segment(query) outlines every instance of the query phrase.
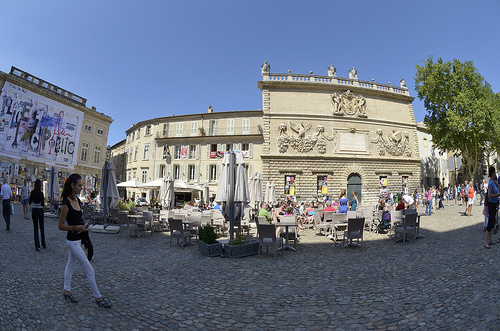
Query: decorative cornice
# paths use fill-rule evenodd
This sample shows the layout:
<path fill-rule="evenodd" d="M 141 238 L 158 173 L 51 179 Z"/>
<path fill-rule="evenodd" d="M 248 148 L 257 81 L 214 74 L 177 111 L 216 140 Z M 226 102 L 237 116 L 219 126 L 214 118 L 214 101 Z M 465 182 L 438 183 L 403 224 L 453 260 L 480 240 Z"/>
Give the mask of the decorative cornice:
<path fill-rule="evenodd" d="M 82 104 L 67 97 L 58 94 L 49 90 L 42 88 L 35 84 L 14 75 L 4 73 L 0 71 L 0 74 L 5 81 L 16 85 L 26 89 L 32 92 L 48 98 L 70 107 L 81 111 L 89 115 L 97 118 L 108 123 L 112 123 L 113 119 L 109 116 L 92 109 L 82 106 Z"/>

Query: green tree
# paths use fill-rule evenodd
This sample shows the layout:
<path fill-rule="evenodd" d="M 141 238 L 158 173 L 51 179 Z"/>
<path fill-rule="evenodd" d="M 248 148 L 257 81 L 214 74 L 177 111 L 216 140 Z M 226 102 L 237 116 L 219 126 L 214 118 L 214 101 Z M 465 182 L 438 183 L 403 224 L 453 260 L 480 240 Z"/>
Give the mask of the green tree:
<path fill-rule="evenodd" d="M 461 62 L 456 59 L 452 61 L 445 62 L 440 58 L 434 63 L 433 56 L 429 56 L 422 66 L 416 65 L 417 72 L 415 78 L 416 89 L 419 99 L 424 101 L 426 112 L 424 122 L 428 127 L 434 143 L 437 148 L 444 151 L 454 151 L 456 155 L 461 155 L 464 164 L 469 175 L 479 174 L 479 166 L 487 153 L 499 151 L 500 141 L 498 134 L 500 126 L 500 118 L 499 95 L 494 94 L 490 86 L 476 69 L 471 61 Z"/>

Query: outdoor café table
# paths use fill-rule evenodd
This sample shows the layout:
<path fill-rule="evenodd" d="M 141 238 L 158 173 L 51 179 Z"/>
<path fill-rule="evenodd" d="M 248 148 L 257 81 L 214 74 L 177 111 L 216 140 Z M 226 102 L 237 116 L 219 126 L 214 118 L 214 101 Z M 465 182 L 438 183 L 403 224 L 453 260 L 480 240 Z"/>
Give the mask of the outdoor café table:
<path fill-rule="evenodd" d="M 422 215 L 426 215 L 425 214 L 421 214 L 421 213 L 417 215 L 416 232 L 416 236 L 413 238 L 416 239 L 425 238 L 425 236 L 420 234 L 419 232 L 420 228 L 420 219 Z"/>
<path fill-rule="evenodd" d="M 299 225 L 297 224 L 277 224 L 281 227 L 285 227 L 285 243 L 283 246 L 283 250 L 288 250 L 295 251 L 297 250 L 293 247 L 289 245 L 289 240 L 288 236 L 289 232 L 289 226 L 296 227 Z M 278 250 L 279 250 L 282 248 L 280 247 Z"/>

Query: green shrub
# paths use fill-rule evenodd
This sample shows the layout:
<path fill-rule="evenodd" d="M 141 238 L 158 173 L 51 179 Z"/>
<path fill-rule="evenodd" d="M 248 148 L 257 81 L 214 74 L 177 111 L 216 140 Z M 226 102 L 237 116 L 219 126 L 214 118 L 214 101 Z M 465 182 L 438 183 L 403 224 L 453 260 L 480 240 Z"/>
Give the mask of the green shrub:
<path fill-rule="evenodd" d="M 126 203 L 121 201 L 119 201 L 117 205 L 118 210 L 129 211 L 131 207 L 135 207 L 135 202 L 131 201 L 133 202 Z"/>
<path fill-rule="evenodd" d="M 215 232 L 215 228 L 208 224 L 205 225 L 198 228 L 198 235 L 199 239 L 207 244 L 212 244 L 216 242 L 217 238 L 217 234 Z"/>
<path fill-rule="evenodd" d="M 245 244 L 246 242 L 244 235 L 240 233 L 239 232 L 231 242 L 230 240 L 230 245 L 235 245 L 233 246 Z"/>

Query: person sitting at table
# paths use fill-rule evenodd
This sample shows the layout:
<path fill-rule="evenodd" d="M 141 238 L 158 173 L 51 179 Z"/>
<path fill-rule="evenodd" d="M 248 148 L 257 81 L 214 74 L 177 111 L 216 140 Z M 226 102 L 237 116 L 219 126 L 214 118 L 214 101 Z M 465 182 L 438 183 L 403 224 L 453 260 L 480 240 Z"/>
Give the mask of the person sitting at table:
<path fill-rule="evenodd" d="M 262 216 L 266 217 L 267 224 L 271 224 L 275 211 L 273 208 L 271 211 L 271 213 L 269 213 L 268 208 L 269 207 L 266 201 L 261 203 L 261 208 L 258 213 L 259 218 L 261 216 Z M 280 227 L 278 226 L 276 226 L 276 237 L 279 237 L 280 235 Z"/>
<path fill-rule="evenodd" d="M 281 203 L 278 209 L 277 210 L 277 214 L 279 220 L 279 216 L 283 216 L 286 215 L 286 207 L 285 203 Z"/>
<path fill-rule="evenodd" d="M 398 195 L 398 203 L 395 209 L 396 210 L 404 210 L 405 208 L 405 204 L 403 199 Z"/>
<path fill-rule="evenodd" d="M 269 213 L 268 208 L 268 203 L 266 202 L 262 202 L 261 204 L 261 208 L 258 213 L 259 218 L 261 216 L 267 217 L 266 218 L 266 220 L 268 224 L 271 224 L 272 218 L 274 215 L 274 209 L 271 210 L 271 213 Z"/>
<path fill-rule="evenodd" d="M 331 200 L 329 200 L 326 202 L 326 206 L 327 206 L 323 211 L 322 215 L 322 219 L 324 219 L 324 216 L 325 212 L 329 212 L 331 211 L 335 213 L 338 211 L 332 206 L 332 204 Z"/>
<path fill-rule="evenodd" d="M 312 222 L 313 226 L 313 229 L 316 230 L 315 222 L 314 217 L 314 213 L 316 212 L 314 207 L 314 203 L 310 201 L 309 206 L 305 211 L 304 215 L 305 217 L 305 222 L 303 223 L 307 223 Z"/>

